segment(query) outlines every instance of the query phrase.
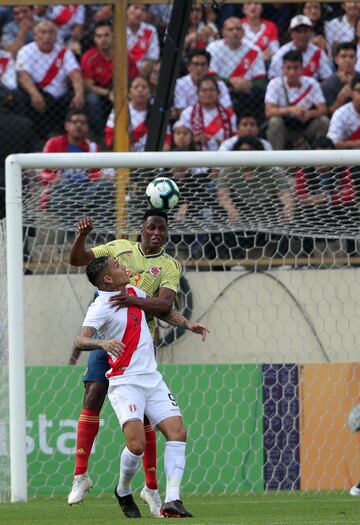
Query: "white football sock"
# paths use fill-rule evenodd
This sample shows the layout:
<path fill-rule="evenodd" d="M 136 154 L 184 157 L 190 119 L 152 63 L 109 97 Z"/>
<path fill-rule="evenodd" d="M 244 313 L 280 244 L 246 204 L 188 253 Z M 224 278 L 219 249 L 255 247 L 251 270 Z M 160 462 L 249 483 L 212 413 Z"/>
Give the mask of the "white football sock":
<path fill-rule="evenodd" d="M 138 469 L 142 455 L 136 455 L 131 452 L 126 446 L 121 454 L 120 461 L 120 468 L 119 483 L 117 487 L 117 494 L 121 497 L 131 494 L 131 482 Z"/>
<path fill-rule="evenodd" d="M 186 443 L 178 441 L 167 441 L 165 447 L 164 463 L 166 475 L 166 493 L 165 502 L 167 502 L 180 499 L 180 487 L 185 467 L 185 453 Z"/>

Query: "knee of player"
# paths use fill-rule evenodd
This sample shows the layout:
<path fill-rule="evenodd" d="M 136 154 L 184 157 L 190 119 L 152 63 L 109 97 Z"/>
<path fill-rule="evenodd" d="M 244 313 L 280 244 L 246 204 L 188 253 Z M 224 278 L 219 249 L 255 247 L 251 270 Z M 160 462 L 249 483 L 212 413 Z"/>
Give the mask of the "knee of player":
<path fill-rule="evenodd" d="M 143 454 L 145 449 L 145 441 L 134 439 L 135 440 L 131 440 L 127 441 L 127 447 L 130 451 L 131 452 L 136 455 L 139 456 Z"/>
<path fill-rule="evenodd" d="M 187 431 L 185 427 L 181 424 L 177 426 L 174 426 L 168 434 L 168 440 L 175 441 L 179 441 L 186 442 L 187 438 Z"/>

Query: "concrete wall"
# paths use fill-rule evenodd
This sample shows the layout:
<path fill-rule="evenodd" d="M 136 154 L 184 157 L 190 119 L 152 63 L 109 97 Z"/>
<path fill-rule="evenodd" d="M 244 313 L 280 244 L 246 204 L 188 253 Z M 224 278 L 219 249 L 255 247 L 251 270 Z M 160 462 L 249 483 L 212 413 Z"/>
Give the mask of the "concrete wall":
<path fill-rule="evenodd" d="M 191 287 L 193 296 L 193 319 L 203 321 L 211 331 L 207 343 L 201 343 L 198 337 L 187 333 L 170 347 L 162 348 L 158 354 L 159 361 L 165 363 L 232 363 L 357 361 L 360 330 L 360 270 L 354 269 L 275 271 L 264 273 L 222 272 L 188 272 L 186 277 Z M 84 313 L 94 291 L 83 275 L 25 276 L 26 304 L 26 341 L 27 363 L 33 365 L 63 364 L 67 362 L 73 339 L 80 329 Z M 79 362 L 86 363 L 86 355 Z"/>

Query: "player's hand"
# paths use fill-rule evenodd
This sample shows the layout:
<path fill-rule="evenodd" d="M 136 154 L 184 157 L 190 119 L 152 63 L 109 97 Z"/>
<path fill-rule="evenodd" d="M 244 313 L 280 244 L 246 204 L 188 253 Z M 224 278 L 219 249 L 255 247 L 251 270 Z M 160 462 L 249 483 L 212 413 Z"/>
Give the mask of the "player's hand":
<path fill-rule="evenodd" d="M 124 353 L 125 347 L 125 346 L 120 340 L 116 339 L 112 339 L 110 340 L 103 340 L 102 342 L 102 346 L 103 350 L 115 357 L 119 357 L 120 356 Z"/>
<path fill-rule="evenodd" d="M 186 321 L 185 326 L 186 329 L 196 334 L 201 334 L 203 343 L 206 339 L 206 337 L 207 333 L 211 333 L 210 332 L 206 326 L 200 323 L 195 323 L 190 321 Z"/>
<path fill-rule="evenodd" d="M 115 309 L 115 311 L 118 311 L 119 309 L 134 305 L 135 304 L 135 300 L 134 296 L 131 296 L 125 293 L 120 293 L 110 297 L 109 301 L 113 304 L 112 305 Z"/>
<path fill-rule="evenodd" d="M 93 230 L 94 226 L 94 224 L 91 217 L 84 217 L 82 218 L 81 218 L 78 224 L 78 231 L 80 235 L 82 235 L 86 236 Z"/>

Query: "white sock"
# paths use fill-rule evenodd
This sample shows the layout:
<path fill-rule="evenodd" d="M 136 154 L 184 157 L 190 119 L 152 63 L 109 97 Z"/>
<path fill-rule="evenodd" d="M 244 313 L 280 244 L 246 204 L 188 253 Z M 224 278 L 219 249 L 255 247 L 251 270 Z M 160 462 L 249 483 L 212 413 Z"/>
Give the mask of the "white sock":
<path fill-rule="evenodd" d="M 120 468 L 119 483 L 117 487 L 117 492 L 120 497 L 125 496 L 132 493 L 131 486 L 131 482 L 138 469 L 142 455 L 136 455 L 131 452 L 126 446 L 121 454 L 120 461 Z"/>
<path fill-rule="evenodd" d="M 167 502 L 180 499 L 180 487 L 185 467 L 185 453 L 186 443 L 178 441 L 167 441 L 165 447 L 164 463 L 166 475 L 166 493 L 165 502 Z"/>

